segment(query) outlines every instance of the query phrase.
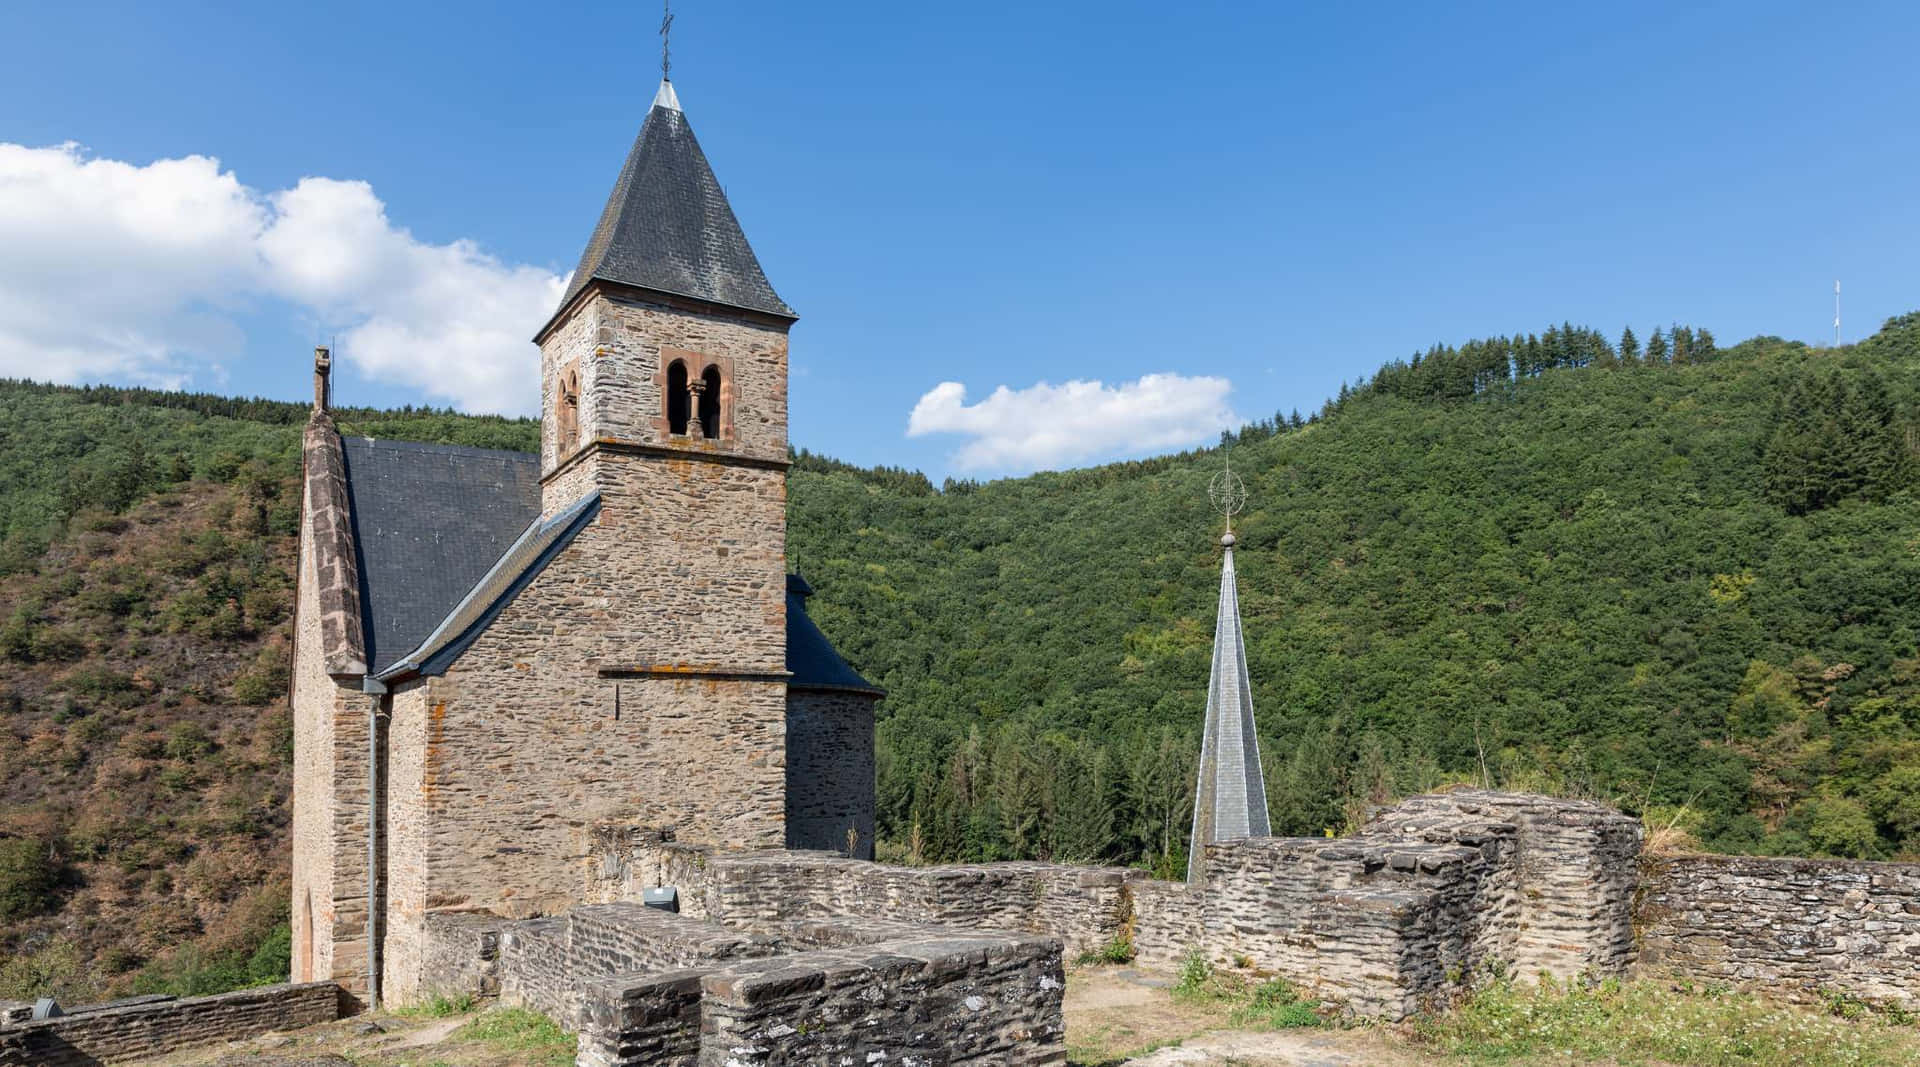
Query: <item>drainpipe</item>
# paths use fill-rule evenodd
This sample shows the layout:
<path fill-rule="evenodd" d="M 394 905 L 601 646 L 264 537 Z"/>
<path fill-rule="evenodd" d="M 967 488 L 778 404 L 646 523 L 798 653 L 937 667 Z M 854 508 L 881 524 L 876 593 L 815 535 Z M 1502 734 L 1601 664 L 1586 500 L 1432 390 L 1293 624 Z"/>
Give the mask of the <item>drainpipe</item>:
<path fill-rule="evenodd" d="M 379 715 L 390 708 L 391 697 L 384 683 L 370 677 L 363 679 L 363 691 L 378 698 L 368 703 L 368 808 L 366 956 L 368 1001 L 368 1010 L 377 1010 L 380 1003 L 380 962 L 379 915 L 377 910 L 379 869 L 378 848 L 379 831 L 384 819 L 384 813 L 380 806 L 379 753 Z"/>

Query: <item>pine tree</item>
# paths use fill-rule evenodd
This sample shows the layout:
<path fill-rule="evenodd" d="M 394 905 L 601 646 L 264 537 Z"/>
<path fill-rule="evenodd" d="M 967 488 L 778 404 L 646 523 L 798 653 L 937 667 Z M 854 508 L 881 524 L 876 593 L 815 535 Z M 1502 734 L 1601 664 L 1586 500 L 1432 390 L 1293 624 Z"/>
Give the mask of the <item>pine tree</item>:
<path fill-rule="evenodd" d="M 1695 332 L 1693 348 L 1693 357 L 1696 362 L 1710 361 L 1718 356 L 1717 346 L 1711 332 L 1703 327 Z"/>
<path fill-rule="evenodd" d="M 1639 362 L 1640 352 L 1639 342 L 1630 326 L 1624 328 L 1619 344 L 1619 357 L 1622 363 L 1629 365 Z"/>
<path fill-rule="evenodd" d="M 1668 362 L 1669 351 L 1668 342 L 1662 330 L 1657 327 L 1647 342 L 1645 353 L 1645 362 L 1654 365 L 1661 365 Z"/>
<path fill-rule="evenodd" d="M 1694 337 L 1692 329 L 1685 326 L 1675 325 L 1671 331 L 1671 351 L 1670 362 L 1677 365 L 1693 362 Z"/>

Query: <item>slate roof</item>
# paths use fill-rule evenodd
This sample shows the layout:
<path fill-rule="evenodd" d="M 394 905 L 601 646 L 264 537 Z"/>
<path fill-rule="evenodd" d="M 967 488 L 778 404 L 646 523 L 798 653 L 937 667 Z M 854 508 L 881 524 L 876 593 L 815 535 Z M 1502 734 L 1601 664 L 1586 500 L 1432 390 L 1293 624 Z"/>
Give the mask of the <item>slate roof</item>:
<path fill-rule="evenodd" d="M 442 671 L 597 513 L 600 495 L 594 492 L 548 520 L 540 520 L 539 458 L 537 454 L 345 437 L 342 441 L 360 583 L 360 601 L 370 676 L 390 678 L 416 671 L 431 674 Z M 804 609 L 812 588 L 796 574 L 787 580 L 787 664 L 791 687 L 859 692 L 879 696 L 884 694 L 845 663 Z"/>
<path fill-rule="evenodd" d="M 854 691 L 881 697 L 884 692 L 862 677 L 840 657 L 824 634 L 805 612 L 805 600 L 813 591 L 810 585 L 796 573 L 787 577 L 787 648 L 786 657 L 790 688 Z"/>
<path fill-rule="evenodd" d="M 428 635 L 384 670 L 383 677 L 418 672 L 428 674 L 440 673 L 479 636 L 498 614 L 598 513 L 600 496 L 595 490 L 550 518 L 533 522 Z"/>
<path fill-rule="evenodd" d="M 540 514 L 539 456 L 520 452 L 342 437 L 360 584 L 360 597 L 368 667 L 376 676 L 433 632 Z"/>
<path fill-rule="evenodd" d="M 1213 656 L 1189 853 L 1188 882 L 1200 881 L 1204 875 L 1204 845 L 1238 838 L 1270 836 L 1270 825 L 1238 603 L 1232 534 L 1224 536 L 1225 555 L 1222 569 Z"/>
<path fill-rule="evenodd" d="M 559 307 L 563 309 L 593 278 L 707 301 L 794 319 L 795 312 L 773 291 L 668 82 L 663 83 L 628 156 Z"/>

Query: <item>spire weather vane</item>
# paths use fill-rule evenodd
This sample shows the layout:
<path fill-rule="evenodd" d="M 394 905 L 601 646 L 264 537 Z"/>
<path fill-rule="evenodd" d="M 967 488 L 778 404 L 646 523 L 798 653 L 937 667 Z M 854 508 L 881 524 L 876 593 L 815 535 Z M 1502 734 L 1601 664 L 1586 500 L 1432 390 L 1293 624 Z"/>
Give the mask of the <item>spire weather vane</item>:
<path fill-rule="evenodd" d="M 1231 521 L 1233 516 L 1243 511 L 1248 499 L 1248 491 L 1242 479 L 1231 471 L 1230 451 L 1227 455 L 1226 467 L 1223 471 L 1213 476 L 1208 485 L 1207 494 L 1213 509 L 1223 515 L 1226 523 L 1226 532 L 1224 543 L 1231 545 L 1232 541 Z"/>
<path fill-rule="evenodd" d="M 670 0 L 663 0 L 663 18 L 658 32 L 662 39 L 661 65 L 663 81 L 670 81 L 670 32 L 674 17 L 670 8 Z"/>

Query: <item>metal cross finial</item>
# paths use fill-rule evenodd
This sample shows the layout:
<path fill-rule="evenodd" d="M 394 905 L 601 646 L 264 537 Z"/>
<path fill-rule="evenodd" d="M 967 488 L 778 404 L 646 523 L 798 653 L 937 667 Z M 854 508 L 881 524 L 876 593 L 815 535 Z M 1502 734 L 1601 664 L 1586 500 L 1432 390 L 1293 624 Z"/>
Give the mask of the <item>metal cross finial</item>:
<path fill-rule="evenodd" d="M 1208 486 L 1208 497 L 1214 509 L 1222 514 L 1226 521 L 1227 534 L 1231 536 L 1231 520 L 1234 515 L 1243 511 L 1248 499 L 1248 491 L 1243 481 L 1231 471 L 1229 450 L 1226 468 L 1211 479 Z"/>
<path fill-rule="evenodd" d="M 670 81 L 670 31 L 674 18 L 670 8 L 670 0 L 663 0 L 663 19 L 660 25 L 659 33 L 662 39 L 662 81 Z"/>

